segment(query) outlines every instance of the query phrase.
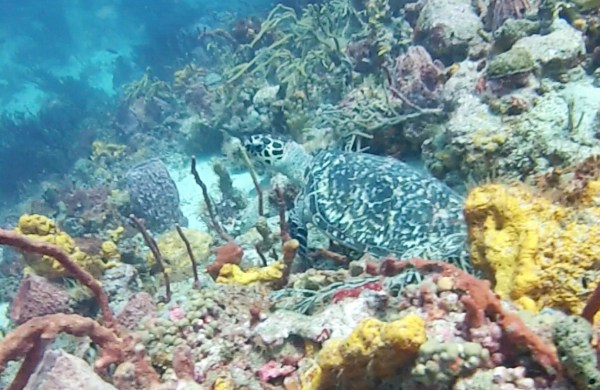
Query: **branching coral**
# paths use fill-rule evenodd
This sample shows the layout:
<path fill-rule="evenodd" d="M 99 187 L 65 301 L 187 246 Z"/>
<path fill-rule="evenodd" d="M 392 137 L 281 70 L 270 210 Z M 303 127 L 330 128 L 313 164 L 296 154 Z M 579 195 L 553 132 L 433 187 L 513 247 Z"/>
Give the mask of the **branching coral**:
<path fill-rule="evenodd" d="M 104 326 L 94 320 L 73 314 L 53 314 L 34 318 L 7 334 L 0 344 L 0 373 L 5 369 L 8 361 L 15 360 L 24 357 L 24 361 L 11 386 L 10 390 L 20 390 L 26 385 L 27 381 L 41 359 L 45 345 L 60 333 L 66 333 L 81 337 L 88 336 L 101 347 L 101 353 L 95 364 L 97 369 L 103 370 L 112 364 L 127 361 L 135 367 L 135 381 L 138 385 L 149 389 L 158 384 L 158 377 L 141 351 L 135 351 L 135 338 L 127 336 L 121 339 L 117 334 L 115 321 L 108 302 L 108 297 L 97 280 L 82 268 L 59 247 L 39 240 L 33 240 L 24 235 L 14 232 L 0 229 L 0 245 L 7 245 L 29 253 L 53 257 L 68 272 L 75 277 L 83 284 L 92 290 L 100 307 L 103 316 Z"/>
<path fill-rule="evenodd" d="M 111 326 L 114 322 L 113 315 L 108 303 L 108 297 L 97 280 L 88 272 L 62 248 L 54 244 L 31 238 L 23 234 L 16 232 L 0 229 L 0 245 L 7 245 L 20 250 L 24 252 L 38 255 L 47 256 L 54 259 L 66 273 L 73 276 L 82 284 L 89 288 L 94 294 L 104 318 L 105 324 Z M 44 227 L 49 227 L 53 225 L 45 223 Z"/>
<path fill-rule="evenodd" d="M 302 17 L 298 19 L 294 10 L 279 4 L 271 12 L 252 41 L 246 46 L 253 47 L 267 34 L 272 33 L 275 37 L 269 46 L 257 50 L 250 61 L 238 64 L 225 72 L 230 83 L 236 81 L 242 77 L 259 74 L 266 75 L 270 74 L 275 75 L 277 82 L 288 85 L 289 92 L 302 91 L 310 96 L 324 95 L 342 89 L 344 77 L 340 73 L 346 73 L 353 67 L 344 51 L 351 32 L 350 27 L 356 20 L 347 1 L 340 1 L 319 5 L 312 5 L 304 9 Z M 328 73 L 333 77 L 322 78 L 326 85 L 314 85 L 314 75 Z M 338 66 L 344 64 L 343 68 Z"/>

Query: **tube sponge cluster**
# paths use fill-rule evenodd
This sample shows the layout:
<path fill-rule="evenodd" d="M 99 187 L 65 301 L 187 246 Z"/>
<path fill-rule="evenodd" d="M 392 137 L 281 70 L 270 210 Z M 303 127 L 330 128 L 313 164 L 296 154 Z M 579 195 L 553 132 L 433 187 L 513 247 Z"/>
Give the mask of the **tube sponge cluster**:
<path fill-rule="evenodd" d="M 426 340 L 425 321 L 417 315 L 412 314 L 392 322 L 386 323 L 373 318 L 367 318 L 361 321 L 349 336 L 344 339 L 333 339 L 326 341 L 316 358 L 316 364 L 303 374 L 303 390 L 312 390 L 342 388 L 347 389 L 360 389 L 371 388 L 374 380 L 394 375 L 398 369 L 408 364 L 416 357 L 420 347 Z"/>
<path fill-rule="evenodd" d="M 520 185 L 511 186 L 495 184 L 481 186 L 472 190 L 466 199 L 465 212 L 468 225 L 473 265 L 481 270 L 487 278 L 493 282 L 495 291 L 503 298 L 513 300 L 522 307 L 535 312 L 545 307 L 560 309 L 570 313 L 581 313 L 587 298 L 596 285 L 600 274 L 600 206 L 600 188 L 597 181 L 589 181 L 580 200 L 572 205 L 565 205 L 549 200 Z"/>

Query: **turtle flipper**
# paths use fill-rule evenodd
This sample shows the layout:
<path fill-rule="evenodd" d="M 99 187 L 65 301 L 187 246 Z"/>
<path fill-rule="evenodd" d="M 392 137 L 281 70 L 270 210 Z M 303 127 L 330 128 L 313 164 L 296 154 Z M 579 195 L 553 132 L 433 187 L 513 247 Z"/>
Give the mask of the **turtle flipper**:
<path fill-rule="evenodd" d="M 310 262 L 308 256 L 308 229 L 302 217 L 302 214 L 297 208 L 290 211 L 288 221 L 291 238 L 299 241 L 299 247 L 293 267 L 293 272 L 301 272 L 310 267 Z"/>

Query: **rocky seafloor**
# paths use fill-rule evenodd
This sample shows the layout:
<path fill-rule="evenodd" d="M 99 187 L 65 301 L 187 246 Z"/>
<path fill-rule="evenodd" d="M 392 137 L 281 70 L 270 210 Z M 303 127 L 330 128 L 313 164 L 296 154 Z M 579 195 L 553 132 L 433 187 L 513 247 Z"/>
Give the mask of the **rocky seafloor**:
<path fill-rule="evenodd" d="M 503 389 L 600 389 L 596 313 L 600 305 L 600 142 L 598 69 L 599 3 L 592 1 L 463 0 L 357 1 L 336 0 L 305 6 L 301 12 L 279 5 L 261 18 L 240 19 L 223 28 L 200 32 L 194 61 L 174 73 L 172 80 L 159 80 L 150 73 L 128 85 L 121 107 L 92 144 L 90 155 L 76 162 L 67 180 L 51 178 L 32 189 L 29 199 L 2 211 L 0 279 L 0 389 Z M 331 145 L 411 161 L 464 195 L 465 244 L 469 253 L 467 272 L 439 258 L 429 260 L 396 254 L 388 259 L 349 251 L 310 225 L 310 269 L 295 272 L 299 244 L 290 238 L 286 219 L 301 188 L 289 180 L 245 161 L 236 138 L 265 132 L 295 140 L 312 152 Z M 191 154 L 197 154 L 197 180 L 190 172 Z M 63 252 L 71 262 L 53 260 Z"/>

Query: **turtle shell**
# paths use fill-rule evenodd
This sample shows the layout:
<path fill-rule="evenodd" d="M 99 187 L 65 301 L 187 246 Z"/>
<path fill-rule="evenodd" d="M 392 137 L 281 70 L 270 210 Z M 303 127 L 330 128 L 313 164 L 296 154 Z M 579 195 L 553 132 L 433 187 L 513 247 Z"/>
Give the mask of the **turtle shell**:
<path fill-rule="evenodd" d="M 305 217 L 332 239 L 352 249 L 380 256 L 392 255 L 405 256 L 419 249 L 429 248 L 441 256 L 452 256 L 463 250 L 466 231 L 462 210 L 464 199 L 443 183 L 421 171 L 395 159 L 363 153 L 324 150 L 317 154 L 305 171 L 306 183 L 303 197 Z M 449 243 L 449 239 L 458 236 L 461 244 Z"/>

